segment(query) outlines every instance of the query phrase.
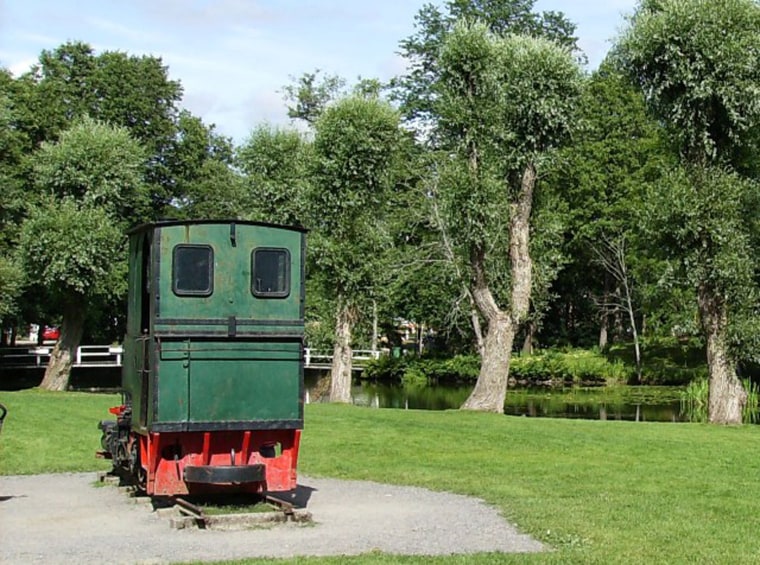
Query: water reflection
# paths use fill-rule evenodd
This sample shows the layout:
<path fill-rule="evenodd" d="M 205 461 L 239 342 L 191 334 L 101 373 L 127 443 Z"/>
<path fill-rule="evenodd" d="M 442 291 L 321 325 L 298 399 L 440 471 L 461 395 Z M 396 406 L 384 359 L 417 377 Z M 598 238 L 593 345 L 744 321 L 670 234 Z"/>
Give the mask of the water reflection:
<path fill-rule="evenodd" d="M 555 389 L 515 388 L 508 389 L 504 413 L 516 416 L 636 421 L 643 422 L 679 422 L 688 421 L 687 417 L 681 413 L 680 398 L 681 389 L 676 387 L 624 387 L 612 387 Z M 368 382 L 356 382 L 352 388 L 353 404 L 374 408 L 437 410 L 456 409 L 466 400 L 472 390 L 472 386 L 441 385 L 410 388 L 400 386 Z M 307 402 L 314 401 L 311 392 L 314 384 L 307 381 Z"/>

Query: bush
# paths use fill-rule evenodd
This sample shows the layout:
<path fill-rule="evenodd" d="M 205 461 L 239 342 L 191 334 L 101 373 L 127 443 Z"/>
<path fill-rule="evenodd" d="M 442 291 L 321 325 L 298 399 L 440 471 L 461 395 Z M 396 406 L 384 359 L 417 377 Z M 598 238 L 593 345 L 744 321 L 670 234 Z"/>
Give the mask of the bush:
<path fill-rule="evenodd" d="M 625 382 L 633 370 L 618 360 L 610 362 L 602 355 L 591 351 L 577 350 L 566 352 L 552 350 L 529 356 L 513 355 L 510 367 L 510 379 L 523 384 L 597 384 Z M 364 374 L 364 378 L 404 383 L 474 381 L 478 378 L 480 367 L 480 358 L 476 355 L 458 355 L 448 359 L 406 356 L 398 358 L 386 356 L 370 362 Z"/>
<path fill-rule="evenodd" d="M 362 376 L 367 379 L 374 380 L 400 381 L 407 368 L 407 357 L 394 357 L 387 355 L 368 361 Z"/>
<path fill-rule="evenodd" d="M 606 354 L 593 350 L 547 350 L 526 356 L 513 354 L 510 367 L 510 379 L 525 385 L 620 384 L 636 382 L 636 373 L 632 345 L 614 345 Z M 697 340 L 659 339 L 646 341 L 643 348 L 642 384 L 657 385 L 685 385 L 697 379 L 708 377 L 703 344 Z M 419 373 L 430 382 L 474 382 L 479 375 L 480 359 L 477 355 L 458 355 L 447 359 L 426 357 L 403 356 L 398 358 L 383 357 L 370 363 L 363 377 L 370 379 L 401 382 L 407 372 L 411 370 L 415 371 L 413 380 L 420 382 Z"/>
<path fill-rule="evenodd" d="M 552 350 L 524 357 L 518 356 L 513 358 L 510 373 L 511 377 L 520 383 L 533 384 L 608 384 L 625 382 L 630 371 L 622 362 L 618 361 L 609 362 L 603 355 L 592 351 L 582 350 L 573 350 L 565 352 Z"/>

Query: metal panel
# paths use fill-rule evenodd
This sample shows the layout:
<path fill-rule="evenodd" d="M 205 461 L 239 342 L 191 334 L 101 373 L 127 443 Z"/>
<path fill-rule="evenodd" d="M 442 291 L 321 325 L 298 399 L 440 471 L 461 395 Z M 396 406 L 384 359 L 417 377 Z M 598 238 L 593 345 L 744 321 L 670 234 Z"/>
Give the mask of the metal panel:
<path fill-rule="evenodd" d="M 225 320 L 234 315 L 240 325 L 249 320 L 275 321 L 280 320 L 295 321 L 302 320 L 301 307 L 301 293 L 296 290 L 301 288 L 301 255 L 302 233 L 293 231 L 269 229 L 258 226 L 236 225 L 236 246 L 231 246 L 228 225 L 203 224 L 167 227 L 161 229 L 160 313 L 155 323 L 162 323 L 163 319 L 197 319 L 220 318 Z M 209 296 L 177 296 L 172 292 L 171 277 L 171 255 L 175 245 L 206 244 L 214 248 L 215 268 L 214 292 Z M 294 291 L 284 298 L 256 298 L 251 291 L 251 251 L 260 247 L 281 247 L 291 250 L 291 281 Z"/>
<path fill-rule="evenodd" d="M 159 422 L 217 422 L 254 421 L 260 422 L 302 420 L 302 400 L 303 386 L 301 369 L 302 354 L 301 341 L 280 342 L 227 340 L 223 341 L 206 341 L 187 340 L 179 342 L 162 341 L 160 355 L 160 383 Z"/>

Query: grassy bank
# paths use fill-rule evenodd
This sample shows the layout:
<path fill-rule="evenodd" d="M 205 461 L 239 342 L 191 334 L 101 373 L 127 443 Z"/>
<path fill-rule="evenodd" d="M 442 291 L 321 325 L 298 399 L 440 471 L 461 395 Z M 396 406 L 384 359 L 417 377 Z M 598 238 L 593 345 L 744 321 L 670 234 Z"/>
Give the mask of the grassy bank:
<path fill-rule="evenodd" d="M 111 468 L 109 463 L 95 459 L 94 454 L 100 447 L 100 432 L 97 428 L 98 421 L 109 419 L 108 408 L 121 403 L 121 396 L 114 394 L 56 393 L 33 389 L 14 392 L 0 391 L 0 402 L 9 409 L 0 436 L 0 474 L 31 474 L 57 472 L 72 472 Z"/>
<path fill-rule="evenodd" d="M 403 558 L 373 554 L 362 557 L 365 563 L 570 563 L 754 563 L 760 561 L 760 541 L 757 537 L 757 502 L 760 497 L 760 426 L 730 428 L 691 424 L 658 424 L 521 418 L 477 413 L 376 410 L 348 406 L 308 405 L 299 471 L 307 475 L 359 479 L 418 486 L 477 496 L 494 505 L 522 529 L 554 547 L 554 552 L 531 556 L 486 555 L 444 558 Z M 103 466 L 91 456 L 98 445 L 97 421 L 117 397 L 26 392 L 0 393 L 0 399 L 11 411 L 0 437 L 0 474 L 93 469 Z M 343 563 L 343 559 L 300 559 L 310 563 Z M 38 458 L 55 463 L 54 469 L 41 469 Z"/>

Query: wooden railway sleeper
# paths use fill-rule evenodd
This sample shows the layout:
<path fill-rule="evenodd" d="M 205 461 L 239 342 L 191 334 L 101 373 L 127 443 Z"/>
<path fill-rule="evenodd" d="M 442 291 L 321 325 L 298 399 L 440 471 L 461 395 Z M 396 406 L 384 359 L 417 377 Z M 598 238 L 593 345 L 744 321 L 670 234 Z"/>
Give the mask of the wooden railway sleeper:
<path fill-rule="evenodd" d="M 206 528 L 208 518 L 200 506 L 195 505 L 184 499 L 179 497 L 174 497 L 173 500 L 178 509 L 181 513 L 194 519 L 197 526 L 202 529 Z"/>
<path fill-rule="evenodd" d="M 277 507 L 282 511 L 286 518 L 286 521 L 295 521 L 295 514 L 294 509 L 292 504 L 286 501 L 280 499 L 270 494 L 265 494 L 264 499 L 269 503 Z"/>

